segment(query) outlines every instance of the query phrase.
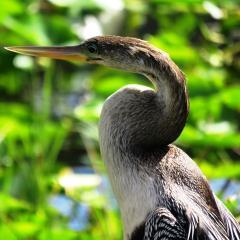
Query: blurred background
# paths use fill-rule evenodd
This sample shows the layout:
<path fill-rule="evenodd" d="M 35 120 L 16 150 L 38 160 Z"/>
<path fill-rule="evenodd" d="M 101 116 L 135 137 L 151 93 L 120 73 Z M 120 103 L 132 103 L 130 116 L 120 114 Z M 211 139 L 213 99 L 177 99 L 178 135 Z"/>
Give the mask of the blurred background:
<path fill-rule="evenodd" d="M 200 166 L 209 179 L 214 190 L 230 209 L 236 217 L 240 215 L 240 127 L 240 0 L 217 0 L 213 1 L 193 0 L 177 1 L 143 0 L 9 0 L 1 2 L 0 17 L 0 179 L 0 238 L 11 240 L 23 239 L 36 240 L 109 239 L 118 240 L 122 239 L 122 230 L 118 209 L 110 188 L 103 163 L 99 153 L 97 125 L 101 108 L 106 97 L 124 85 L 133 83 L 149 85 L 147 81 L 140 76 L 98 66 L 89 66 L 41 58 L 37 59 L 8 52 L 1 46 L 22 45 L 66 45 L 77 44 L 85 39 L 96 35 L 109 34 L 138 37 L 146 40 L 169 53 L 172 58 L 186 74 L 191 104 L 191 110 L 186 127 L 176 144 L 185 150 Z"/>

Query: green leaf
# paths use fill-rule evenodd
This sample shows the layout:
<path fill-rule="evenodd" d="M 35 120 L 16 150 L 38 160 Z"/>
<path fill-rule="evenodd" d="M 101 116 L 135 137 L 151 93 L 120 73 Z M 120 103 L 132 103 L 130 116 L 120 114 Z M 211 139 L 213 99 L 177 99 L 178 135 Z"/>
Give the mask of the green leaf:
<path fill-rule="evenodd" d="M 232 148 L 239 148 L 240 146 L 240 134 L 234 133 L 206 133 L 188 125 L 185 128 L 178 141 L 180 144 L 187 145 L 194 147 L 198 147 L 209 148 L 213 147 L 217 149 Z"/>
<path fill-rule="evenodd" d="M 210 162 L 202 161 L 198 160 L 197 162 L 204 173 L 208 178 L 215 179 L 219 178 L 236 179 L 240 179 L 240 164 L 236 162 L 225 161 L 219 162 L 215 164 L 214 165 L 209 163 Z"/>
<path fill-rule="evenodd" d="M 240 87 L 236 85 L 228 88 L 221 92 L 220 96 L 224 104 L 233 109 L 240 111 L 240 103 L 239 99 L 240 93 Z"/>
<path fill-rule="evenodd" d="M 13 211 L 17 211 L 30 209 L 30 206 L 25 202 L 21 200 L 14 198 L 9 195 L 2 193 L 0 193 L 0 200 L 1 204 L 0 207 L 0 211 L 1 213 L 6 212 Z"/>

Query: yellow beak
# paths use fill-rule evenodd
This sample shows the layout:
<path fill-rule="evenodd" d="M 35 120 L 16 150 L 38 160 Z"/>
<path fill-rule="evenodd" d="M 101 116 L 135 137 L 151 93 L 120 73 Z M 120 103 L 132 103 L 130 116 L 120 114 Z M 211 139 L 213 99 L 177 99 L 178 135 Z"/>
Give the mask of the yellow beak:
<path fill-rule="evenodd" d="M 21 46 L 5 47 L 7 50 L 18 53 L 31 56 L 43 57 L 47 57 L 49 58 L 66 60 L 73 61 L 79 61 L 83 62 L 87 60 L 87 56 L 82 53 L 81 54 L 82 48 L 81 44 L 77 46 L 60 46 L 46 47 L 26 46 Z"/>

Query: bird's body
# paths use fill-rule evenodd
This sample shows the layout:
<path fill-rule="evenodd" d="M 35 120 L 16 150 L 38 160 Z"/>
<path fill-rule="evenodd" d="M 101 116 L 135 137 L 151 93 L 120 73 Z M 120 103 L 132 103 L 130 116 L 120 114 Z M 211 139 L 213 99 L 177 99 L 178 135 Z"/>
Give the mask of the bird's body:
<path fill-rule="evenodd" d="M 104 36 L 90 39 L 75 47 L 58 48 L 48 47 L 13 47 L 9 50 L 31 55 L 48 56 L 55 58 L 84 60 L 91 63 L 97 63 L 108 66 L 142 74 L 148 78 L 154 85 L 155 89 L 137 85 L 129 85 L 119 90 L 107 99 L 102 110 L 99 128 L 101 153 L 106 165 L 111 184 L 119 204 L 124 227 L 124 240 L 240 240 L 240 228 L 238 223 L 219 200 L 213 194 L 206 179 L 199 168 L 190 157 L 180 149 L 171 144 L 180 134 L 185 124 L 188 113 L 188 96 L 186 91 L 184 75 L 168 56 L 167 54 L 143 41 L 138 39 L 113 36 Z"/>
<path fill-rule="evenodd" d="M 130 109 L 134 109 L 136 114 L 138 108 L 142 109 L 135 117 L 133 111 L 132 118 L 136 117 L 135 125 L 129 127 L 139 129 L 138 123 L 141 119 L 146 123 L 151 122 L 152 118 L 149 111 L 150 105 L 154 105 L 154 98 L 155 92 L 148 88 L 136 85 L 131 85 L 121 89 L 110 97 L 105 103 L 102 111 L 100 125 L 100 143 L 103 159 L 105 160 L 112 186 L 120 207 L 125 233 L 124 239 L 129 240 L 182 239 L 204 240 L 210 239 L 215 240 L 240 239 L 239 227 L 235 221 L 225 208 L 218 203 L 201 171 L 192 159 L 180 149 L 173 145 L 148 147 L 140 146 L 131 146 L 130 140 L 131 136 L 124 137 L 126 128 L 124 126 L 128 120 L 132 121 L 127 113 Z M 167 220 L 171 217 L 178 223 L 180 228 L 175 236 L 171 238 L 168 232 L 163 232 L 159 238 L 153 237 L 158 234 L 160 227 L 156 227 L 155 233 L 148 236 L 150 225 L 157 223 L 151 221 L 159 210 L 165 213 Z M 221 215 L 228 216 L 234 230 L 231 238 L 228 234 L 229 230 Z M 153 115 L 158 113 L 152 111 Z M 166 225 L 162 227 L 170 228 Z"/>

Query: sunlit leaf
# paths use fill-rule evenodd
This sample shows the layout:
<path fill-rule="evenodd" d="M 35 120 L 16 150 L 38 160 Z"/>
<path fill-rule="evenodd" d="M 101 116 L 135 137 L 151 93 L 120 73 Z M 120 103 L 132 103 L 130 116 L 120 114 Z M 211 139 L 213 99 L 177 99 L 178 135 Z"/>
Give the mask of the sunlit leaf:
<path fill-rule="evenodd" d="M 238 86 L 228 88 L 224 91 L 222 92 L 220 96 L 221 96 L 222 100 L 224 103 L 225 104 L 231 108 L 235 109 L 239 111 L 240 111 L 240 103 L 239 99 L 240 93 L 240 87 Z"/>
<path fill-rule="evenodd" d="M 208 66 L 199 65 L 194 68 L 188 69 L 187 70 L 186 75 L 188 76 L 187 79 L 188 79 L 187 84 L 189 88 L 190 94 L 190 96 L 194 96 L 198 95 L 201 96 L 212 93 L 215 93 L 224 88 L 226 80 L 226 73 L 227 72 L 222 69 L 211 68 Z"/>
<path fill-rule="evenodd" d="M 28 15 L 24 16 L 21 21 L 15 19 L 15 18 L 9 16 L 1 23 L 8 29 L 9 29 L 16 34 L 17 34 L 22 37 L 25 41 L 26 42 L 30 44 L 43 45 L 49 45 L 50 41 L 46 33 L 45 28 L 42 21 L 40 16 L 36 14 L 37 15 Z"/>
<path fill-rule="evenodd" d="M 186 126 L 183 132 L 178 141 L 182 144 L 187 145 L 189 145 L 197 147 L 213 147 L 217 149 L 230 148 L 239 148 L 240 146 L 240 134 L 234 133 L 210 133 L 204 132 L 189 126 Z"/>
<path fill-rule="evenodd" d="M 92 99 L 92 101 L 88 101 L 87 103 L 83 104 L 75 109 L 75 115 L 80 119 L 86 121 L 95 121 L 99 119 L 100 114 L 102 106 L 102 101 L 98 99 Z"/>
<path fill-rule="evenodd" d="M 36 223 L 28 221 L 22 222 L 24 221 L 19 221 L 21 222 L 14 222 L 11 226 L 11 227 L 17 236 L 21 238 L 27 238 L 31 237 L 36 234 L 39 230 L 39 226 Z"/>
<path fill-rule="evenodd" d="M 19 1 L 15 0 L 10 0 L 12 1 L 3 1 L 1 4 L 0 18 L 0 22 L 4 20 L 4 18 L 10 15 L 18 14 L 22 12 L 24 7 Z"/>
<path fill-rule="evenodd" d="M 198 161 L 198 163 L 200 167 L 204 173 L 208 178 L 215 179 L 221 178 L 240 179 L 240 164 L 235 162 L 230 162 L 228 161 L 222 162 L 218 164 L 210 164 L 209 162 L 203 161 Z"/>
<path fill-rule="evenodd" d="M 21 200 L 14 198 L 6 194 L 2 193 L 0 195 L 0 200 L 2 204 L 0 206 L 0 212 L 2 212 L 19 211 L 29 209 L 30 206 L 25 202 Z"/>

